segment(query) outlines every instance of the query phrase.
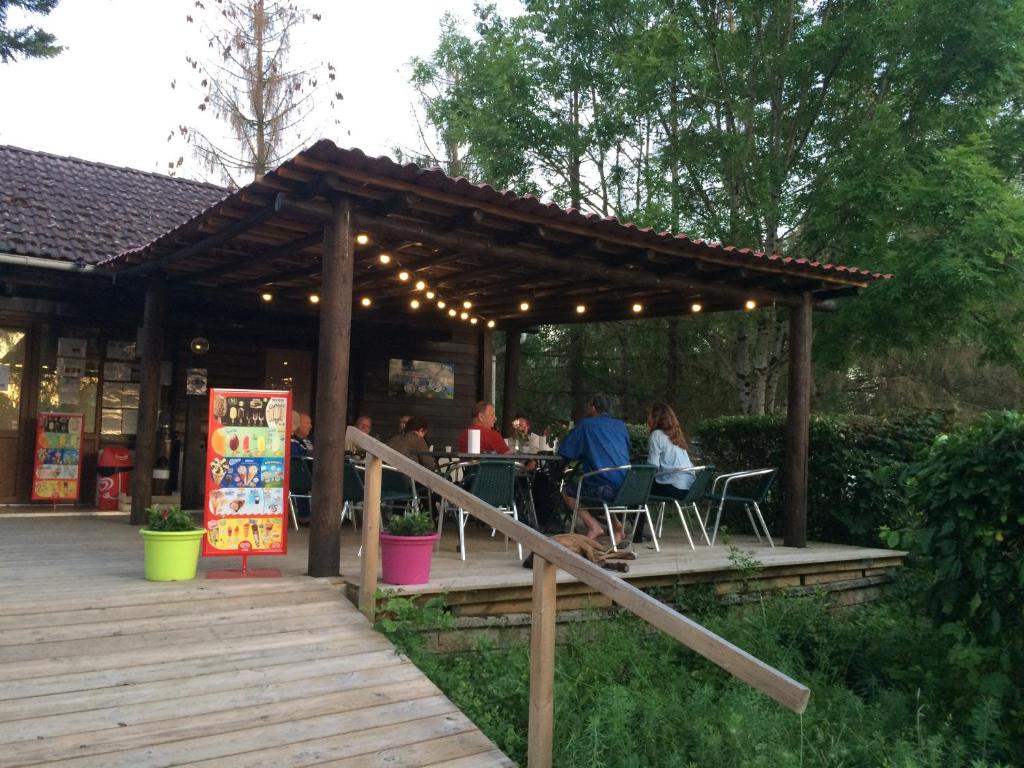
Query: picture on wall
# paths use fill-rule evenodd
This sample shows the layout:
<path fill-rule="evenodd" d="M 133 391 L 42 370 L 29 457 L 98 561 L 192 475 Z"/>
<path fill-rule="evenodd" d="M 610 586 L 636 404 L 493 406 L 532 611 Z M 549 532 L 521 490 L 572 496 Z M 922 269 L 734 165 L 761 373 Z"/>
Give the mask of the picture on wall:
<path fill-rule="evenodd" d="M 389 385 L 388 389 L 390 397 L 409 397 L 454 400 L 454 363 L 415 360 L 389 359 Z"/>

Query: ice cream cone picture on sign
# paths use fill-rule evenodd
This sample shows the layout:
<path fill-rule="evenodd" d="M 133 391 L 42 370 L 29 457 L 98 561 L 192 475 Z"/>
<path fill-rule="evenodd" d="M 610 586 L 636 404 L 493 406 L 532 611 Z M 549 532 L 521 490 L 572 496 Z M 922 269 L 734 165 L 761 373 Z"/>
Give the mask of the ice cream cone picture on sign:
<path fill-rule="evenodd" d="M 213 389 L 209 393 L 206 493 L 203 522 L 207 532 L 202 551 L 208 556 L 233 555 L 285 554 L 287 550 L 287 533 L 288 441 L 290 425 L 291 397 L 289 392 Z"/>

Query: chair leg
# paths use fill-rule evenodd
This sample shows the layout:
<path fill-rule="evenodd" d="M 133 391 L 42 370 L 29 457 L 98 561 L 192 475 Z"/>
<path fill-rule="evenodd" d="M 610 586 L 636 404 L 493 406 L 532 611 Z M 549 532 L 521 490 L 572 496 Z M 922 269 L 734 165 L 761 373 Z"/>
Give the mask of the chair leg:
<path fill-rule="evenodd" d="M 663 527 L 664 517 L 666 506 L 666 502 L 659 502 L 659 510 L 657 528 L 657 536 L 660 538 L 663 534 Z"/>
<path fill-rule="evenodd" d="M 711 545 L 713 545 L 717 538 L 717 534 L 724 505 L 724 497 L 720 502 L 716 515 L 711 538 Z M 709 506 L 709 517 L 710 515 L 710 504 Z"/>
<path fill-rule="evenodd" d="M 775 546 L 758 505 L 757 502 L 753 502 L 753 506 L 757 516 L 760 521 L 761 525 L 768 540 L 770 547 L 774 548 Z"/>
<path fill-rule="evenodd" d="M 681 503 L 677 500 L 674 501 L 683 528 L 690 545 L 692 551 L 696 549 L 689 529 Z"/>
<path fill-rule="evenodd" d="M 709 547 L 711 545 L 711 541 L 708 535 L 705 523 L 700 514 L 699 507 L 695 501 L 692 506 L 695 516 L 699 525 L 705 541 Z"/>
<path fill-rule="evenodd" d="M 756 538 L 759 544 L 763 543 L 763 539 L 752 514 L 750 508 L 749 504 L 744 503 L 744 508 L 754 531 Z"/>
<path fill-rule="evenodd" d="M 443 498 L 439 509 L 438 522 L 438 526 L 437 530 L 438 534 L 438 539 L 435 547 L 435 551 L 440 551 L 441 541 L 443 530 L 443 526 L 447 503 Z"/>
<path fill-rule="evenodd" d="M 577 516 L 580 504 L 580 500 L 578 496 L 574 501 L 573 511 L 572 516 L 571 523 L 568 532 L 569 534 L 575 533 L 575 527 L 577 519 Z"/>
<path fill-rule="evenodd" d="M 299 527 L 297 517 L 294 498 L 289 494 L 289 506 L 292 520 L 295 530 L 298 531 Z"/>
<path fill-rule="evenodd" d="M 642 509 L 642 513 L 646 518 L 647 525 L 651 533 L 651 536 L 655 551 L 660 553 L 660 546 L 658 541 L 658 537 L 655 533 L 655 528 L 653 524 L 648 505 L 644 505 Z M 636 525 L 634 525 L 633 538 L 635 538 Z M 637 518 L 638 522 L 640 518 L 638 513 Z M 689 532 L 687 530 L 687 536 L 689 536 Z"/>
<path fill-rule="evenodd" d="M 614 530 L 610 511 L 606 503 L 603 503 L 606 521 L 610 538 L 611 538 L 613 551 L 618 551 L 618 547 L 615 540 Z"/>
<path fill-rule="evenodd" d="M 513 502 L 511 515 L 515 521 L 519 522 L 517 507 Z M 517 552 L 519 560 L 522 561 L 523 559 L 522 547 L 521 543 L 517 542 Z M 506 535 L 506 549 L 507 547 L 508 538 Z"/>
<path fill-rule="evenodd" d="M 465 526 L 468 515 L 460 507 L 458 510 L 459 536 L 459 545 L 461 560 L 466 561 L 465 532 Z"/>

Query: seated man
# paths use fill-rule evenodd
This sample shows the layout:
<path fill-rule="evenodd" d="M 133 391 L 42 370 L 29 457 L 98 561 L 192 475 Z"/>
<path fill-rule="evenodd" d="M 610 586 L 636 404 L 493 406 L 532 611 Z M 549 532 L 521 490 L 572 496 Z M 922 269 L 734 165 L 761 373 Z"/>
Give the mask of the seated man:
<path fill-rule="evenodd" d="M 426 421 L 417 417 L 410 417 L 407 421 L 404 431 L 396 435 L 389 440 L 387 445 L 402 454 L 432 471 L 436 470 L 436 461 L 434 457 L 426 453 L 429 449 L 425 439 L 428 428 Z"/>
<path fill-rule="evenodd" d="M 372 427 L 372 421 L 369 416 L 361 415 L 355 421 L 354 426 L 360 431 L 369 435 Z M 353 442 L 346 441 L 345 450 L 345 454 L 363 455 L 365 452 Z"/>
<path fill-rule="evenodd" d="M 294 411 L 292 413 L 292 433 L 290 445 L 290 455 L 305 458 L 312 458 L 313 454 L 313 443 L 309 438 L 312 428 L 312 424 L 310 415 Z"/>
<path fill-rule="evenodd" d="M 458 440 L 458 452 L 467 453 L 469 449 L 469 429 L 476 429 L 480 431 L 480 453 L 488 453 L 505 454 L 511 451 L 499 432 L 493 429 L 496 419 L 496 414 L 494 404 L 484 401 L 480 401 L 474 406 L 470 427 L 460 433 Z"/>
<path fill-rule="evenodd" d="M 630 443 L 627 429 L 623 422 L 608 415 L 609 401 L 605 395 L 596 394 L 588 398 L 586 415 L 565 438 L 558 448 L 558 453 L 568 460 L 582 459 L 584 474 L 600 469 L 626 465 L 630 463 Z M 583 497 L 597 498 L 607 502 L 613 500 L 625 478 L 625 470 L 604 473 L 587 478 L 581 487 Z M 582 507 L 577 514 L 585 524 L 588 538 L 597 539 L 604 533 L 601 524 Z M 577 484 L 566 483 L 564 490 L 564 500 L 571 510 L 574 506 Z M 613 535 L 616 545 L 621 539 L 623 530 L 620 523 L 613 517 Z"/>

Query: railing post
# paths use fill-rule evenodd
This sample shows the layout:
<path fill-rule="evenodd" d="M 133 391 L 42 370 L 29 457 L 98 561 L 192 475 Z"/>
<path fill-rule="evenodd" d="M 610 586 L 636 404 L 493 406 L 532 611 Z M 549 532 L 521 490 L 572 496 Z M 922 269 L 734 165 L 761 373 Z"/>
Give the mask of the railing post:
<path fill-rule="evenodd" d="M 379 555 L 380 507 L 382 475 L 382 459 L 367 452 L 365 469 L 362 540 L 361 575 L 359 599 L 359 608 L 371 623 L 375 620 L 375 616 Z"/>
<path fill-rule="evenodd" d="M 528 768 L 549 768 L 552 764 L 555 636 L 556 628 L 556 566 L 534 554 L 531 627 L 530 678 L 528 740 Z"/>

